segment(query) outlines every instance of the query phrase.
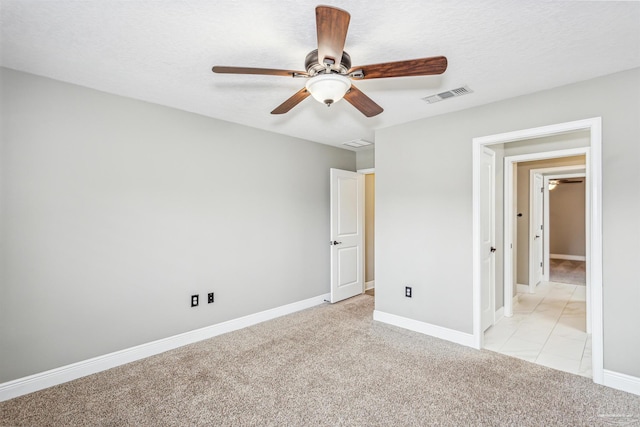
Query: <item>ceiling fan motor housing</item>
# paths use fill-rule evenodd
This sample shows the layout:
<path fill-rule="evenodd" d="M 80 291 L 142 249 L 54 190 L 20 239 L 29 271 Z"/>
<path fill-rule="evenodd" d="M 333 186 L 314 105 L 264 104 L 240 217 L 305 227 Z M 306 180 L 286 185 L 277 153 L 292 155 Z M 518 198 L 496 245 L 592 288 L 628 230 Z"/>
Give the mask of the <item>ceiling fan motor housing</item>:
<path fill-rule="evenodd" d="M 310 76 L 314 76 L 319 74 L 323 74 L 327 72 L 327 68 L 325 64 L 321 64 L 318 59 L 318 50 L 316 49 L 307 54 L 305 61 L 305 68 L 307 72 Z M 351 59 L 349 54 L 345 51 L 343 51 L 342 57 L 340 62 L 339 73 L 345 75 L 351 67 Z"/>

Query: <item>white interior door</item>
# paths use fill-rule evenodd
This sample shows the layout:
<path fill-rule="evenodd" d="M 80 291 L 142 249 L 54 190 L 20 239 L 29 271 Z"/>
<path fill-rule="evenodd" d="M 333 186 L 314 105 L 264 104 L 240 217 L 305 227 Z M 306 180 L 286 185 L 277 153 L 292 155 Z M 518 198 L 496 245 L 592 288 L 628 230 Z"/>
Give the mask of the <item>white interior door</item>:
<path fill-rule="evenodd" d="M 336 169 L 330 169 L 330 184 L 331 234 L 330 238 L 331 256 L 331 295 L 330 299 L 332 303 L 360 294 L 364 292 L 364 265 L 363 261 L 364 241 L 364 175 L 358 173 Z"/>
<path fill-rule="evenodd" d="M 482 332 L 492 326 L 495 320 L 495 249 L 495 152 L 483 146 L 481 158 L 481 192 L 482 192 L 480 217 L 481 227 L 481 314 Z"/>
<path fill-rule="evenodd" d="M 544 211 L 544 182 L 542 174 L 535 172 L 532 176 L 531 190 L 530 225 L 530 253 L 529 276 L 529 292 L 534 293 L 536 287 L 543 277 L 543 233 Z"/>

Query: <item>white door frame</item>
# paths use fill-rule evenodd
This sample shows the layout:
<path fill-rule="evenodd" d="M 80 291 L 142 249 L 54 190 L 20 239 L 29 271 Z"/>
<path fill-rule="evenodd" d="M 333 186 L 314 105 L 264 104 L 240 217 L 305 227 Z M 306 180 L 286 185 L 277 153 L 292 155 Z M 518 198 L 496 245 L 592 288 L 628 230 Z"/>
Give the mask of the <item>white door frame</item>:
<path fill-rule="evenodd" d="M 564 173 L 560 172 L 544 176 L 545 193 L 544 191 L 545 199 L 545 207 L 544 211 L 545 219 L 545 224 L 549 224 L 549 206 L 549 181 L 556 179 L 581 178 L 586 178 L 586 172 Z M 545 261 L 545 279 L 543 280 L 549 281 L 549 261 L 551 253 L 550 252 L 550 235 L 549 237 L 550 228 L 546 227 L 544 230 L 545 236 L 544 235 L 545 241 L 544 253 Z M 587 200 L 588 194 L 585 194 L 585 241 L 587 240 L 590 232 L 588 225 L 589 223 L 589 212 Z M 583 167 L 580 169 L 584 170 L 586 168 Z M 585 186 L 585 192 L 586 190 L 586 184 Z"/>
<path fill-rule="evenodd" d="M 375 174 L 375 168 L 368 168 L 364 169 L 358 169 L 357 172 L 364 175 Z M 367 282 L 365 277 L 364 287 L 364 291 L 370 290 L 375 288 L 375 278 L 372 282 Z M 366 276 L 366 255 L 363 256 L 362 268 Z M 366 232 L 363 235 L 363 247 L 366 252 L 367 245 L 366 236 Z M 365 216 L 365 220 L 363 226 L 366 231 L 366 215 Z M 374 212 L 375 210 L 375 204 L 374 206 Z M 375 258 L 374 263 L 375 265 Z"/>
<path fill-rule="evenodd" d="M 496 242 L 496 208 L 495 204 L 496 198 L 495 192 L 496 159 L 496 155 L 495 151 L 486 146 L 482 146 L 482 150 L 491 156 L 491 173 L 489 185 L 490 196 L 491 204 L 490 202 L 489 223 L 491 228 L 489 240 L 490 253 L 485 246 L 482 250 L 482 256 L 490 255 L 490 278 L 489 283 L 484 285 L 489 287 L 489 296 L 490 300 L 489 305 L 490 314 L 488 318 L 489 320 L 489 325 L 486 324 L 487 317 L 482 327 L 483 332 L 496 323 L 495 296 L 496 276 L 495 272 L 496 256 L 495 252 Z"/>
<path fill-rule="evenodd" d="M 486 145 L 500 144 L 579 131 L 589 131 L 590 144 L 586 162 L 587 182 L 587 193 L 590 215 L 589 229 L 591 234 L 585 251 L 588 255 L 587 270 L 587 281 L 591 286 L 591 295 L 592 367 L 593 382 L 603 384 L 603 332 L 602 293 L 602 134 L 601 117 L 587 119 L 481 137 L 477 137 L 472 139 L 473 167 L 472 195 L 473 217 L 473 325 L 474 346 L 480 350 L 483 346 L 483 334 L 481 326 L 481 296 L 480 207 L 481 200 L 480 181 L 480 172 L 481 148 Z M 504 296 L 505 316 L 508 308 L 512 311 L 512 251 L 507 249 L 511 243 L 506 241 L 507 231 L 513 229 L 513 216 L 509 214 L 508 205 L 505 200 L 505 217 L 504 272 L 505 292 Z M 506 158 L 504 171 L 505 179 L 505 198 L 512 196 L 512 187 L 513 165 L 506 165 Z"/>
<path fill-rule="evenodd" d="M 375 172 L 375 168 L 368 168 L 364 169 L 358 169 L 357 172 L 365 175 L 372 174 L 376 173 Z"/>
<path fill-rule="evenodd" d="M 544 178 L 544 201 L 543 205 L 544 213 L 544 222 L 545 226 L 543 230 L 543 281 L 549 281 L 549 261 L 550 257 L 549 236 L 549 206 L 549 180 L 556 179 L 580 177 L 586 178 L 586 165 L 571 165 L 569 166 L 562 166 L 534 169 L 531 170 L 532 173 L 541 173 Z M 586 224 L 589 224 L 589 212 L 585 199 L 585 216 Z M 589 232 L 588 226 L 584 235 L 587 236 Z"/>
<path fill-rule="evenodd" d="M 585 155 L 587 158 L 585 162 L 589 161 L 588 155 L 590 147 L 577 148 L 510 156 L 504 157 L 504 206 L 503 204 L 504 219 L 503 244 L 505 248 L 512 248 L 517 236 L 514 220 L 516 216 L 516 205 L 514 197 L 514 166 L 520 162 L 524 162 L 566 157 Z M 504 316 L 511 317 L 513 313 L 513 270 L 514 258 L 512 250 L 505 250 L 503 255 L 504 257 Z"/>

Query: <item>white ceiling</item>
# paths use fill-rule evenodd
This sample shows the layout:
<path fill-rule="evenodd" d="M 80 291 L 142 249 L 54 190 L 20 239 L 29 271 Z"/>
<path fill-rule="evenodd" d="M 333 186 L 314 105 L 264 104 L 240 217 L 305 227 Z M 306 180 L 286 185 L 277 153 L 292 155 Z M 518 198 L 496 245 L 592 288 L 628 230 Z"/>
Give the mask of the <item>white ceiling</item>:
<path fill-rule="evenodd" d="M 304 70 L 305 55 L 317 47 L 314 9 L 319 0 L 221 0 L 93 0 L 0 0 L 1 66 L 254 127 L 332 145 L 360 138 L 373 141 L 375 129 L 517 96 L 640 66 L 640 2 L 491 0 L 385 1 L 326 1 L 352 14 L 345 50 L 351 55 L 353 66 L 441 55 L 447 56 L 450 65 L 442 76 L 412 77 L 360 81 L 358 87 L 386 110 L 378 116 L 368 119 L 344 100 L 328 108 L 309 97 L 286 115 L 274 116 L 269 112 L 304 86 L 305 80 L 270 76 L 212 74 L 212 65 L 223 65 Z M 467 84 L 475 93 L 433 104 L 424 103 L 421 98 Z"/>

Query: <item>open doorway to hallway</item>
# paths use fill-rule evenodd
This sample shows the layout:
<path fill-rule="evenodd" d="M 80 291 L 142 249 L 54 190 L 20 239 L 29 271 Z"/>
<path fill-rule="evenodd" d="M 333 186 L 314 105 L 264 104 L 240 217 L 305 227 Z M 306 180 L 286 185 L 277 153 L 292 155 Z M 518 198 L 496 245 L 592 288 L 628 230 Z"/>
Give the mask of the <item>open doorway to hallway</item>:
<path fill-rule="evenodd" d="M 497 152 L 499 158 L 504 158 L 504 168 L 496 174 L 497 180 L 504 182 L 504 200 L 496 200 L 503 208 L 503 218 L 497 217 L 497 229 L 504 232 L 503 236 L 497 236 L 498 247 L 496 260 L 501 263 L 496 280 L 495 295 L 496 308 L 493 325 L 503 317 L 516 317 L 515 322 L 522 320 L 524 313 L 514 313 L 513 306 L 519 304 L 517 297 L 517 269 L 514 265 L 517 259 L 518 243 L 514 231 L 517 219 L 514 205 L 510 202 L 514 189 L 514 162 L 547 159 L 555 157 L 564 157 L 586 153 L 587 210 L 588 214 L 586 257 L 588 261 L 586 275 L 586 292 L 587 324 L 591 326 L 592 362 L 592 377 L 595 383 L 603 383 L 602 284 L 602 237 L 601 232 L 602 218 L 601 189 L 602 135 L 600 118 L 588 119 L 474 138 L 473 143 L 474 177 L 473 195 L 474 217 L 474 337 L 479 349 L 491 346 L 490 342 L 485 343 L 483 323 L 483 273 L 481 260 L 483 255 L 481 233 L 483 197 L 481 189 L 482 151 L 486 146 Z M 551 298 L 539 307 L 560 317 L 569 303 L 576 302 L 580 295 L 572 293 L 567 302 L 553 301 L 555 295 L 569 292 L 560 284 L 548 290 Z M 573 145 L 551 146 L 568 136 L 586 136 L 586 141 L 579 141 Z M 534 310 L 543 302 L 540 293 L 537 303 L 533 300 L 528 308 L 530 316 L 541 317 Z M 528 146 L 529 140 L 546 139 L 543 143 L 550 142 L 545 149 L 535 146 Z M 519 145 L 523 151 L 513 157 L 508 149 Z M 512 324 L 508 339 L 515 331 Z M 554 328 L 558 324 L 555 318 Z M 549 340 L 547 335 L 545 343 Z"/>
<path fill-rule="evenodd" d="M 513 316 L 500 319 L 485 334 L 485 348 L 532 362 L 575 374 L 591 377 L 591 339 L 587 332 L 586 281 L 585 257 L 586 249 L 586 213 L 584 177 L 585 155 L 554 158 L 516 163 L 515 171 L 516 227 L 514 239 L 518 243 L 513 268 L 517 282 L 513 308 Z M 574 173 L 567 179 L 562 173 Z"/>
<path fill-rule="evenodd" d="M 516 255 L 512 266 L 517 285 L 513 308 L 513 316 L 500 319 L 485 332 L 485 348 L 557 369 L 588 377 L 592 376 L 591 340 L 587 330 L 587 303 L 585 263 L 586 243 L 585 235 L 586 223 L 586 210 L 584 177 L 585 155 L 553 158 L 515 163 L 514 185 L 516 204 Z M 560 173 L 573 173 L 568 179 Z"/>
<path fill-rule="evenodd" d="M 579 170 L 573 170 L 574 173 L 561 173 L 557 174 L 553 170 L 545 179 L 545 204 L 544 212 L 545 220 L 548 224 L 548 233 L 543 233 L 548 240 L 548 244 L 545 245 L 545 256 L 549 258 L 545 262 L 548 266 L 547 280 L 555 282 L 586 286 L 586 178 L 584 173 Z"/>

